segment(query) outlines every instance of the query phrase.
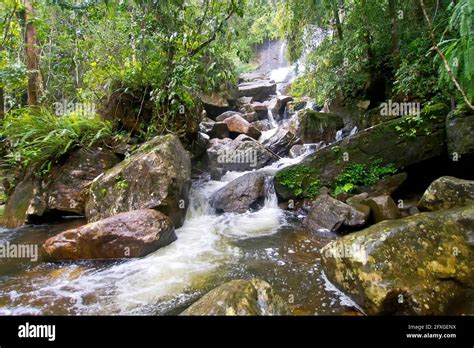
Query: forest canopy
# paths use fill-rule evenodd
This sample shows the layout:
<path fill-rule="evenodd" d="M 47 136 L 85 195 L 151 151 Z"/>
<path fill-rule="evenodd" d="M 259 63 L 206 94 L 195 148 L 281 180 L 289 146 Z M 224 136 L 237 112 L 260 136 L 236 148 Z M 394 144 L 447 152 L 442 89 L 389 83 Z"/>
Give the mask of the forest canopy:
<path fill-rule="evenodd" d="M 97 113 L 104 116 L 119 137 L 129 130 L 145 138 L 155 134 L 173 133 L 192 139 L 201 118 L 200 95 L 229 89 L 236 83 L 240 73 L 252 70 L 252 56 L 256 46 L 268 40 L 279 39 L 287 41 L 287 59 L 297 67 L 298 77 L 291 87 L 291 95 L 313 97 L 319 105 L 333 101 L 369 100 L 373 108 L 388 98 L 403 101 L 440 101 L 453 105 L 460 103 L 472 107 L 474 96 L 474 0 L 378 0 L 158 0 L 116 1 L 94 0 L 2 0 L 0 7 L 0 117 L 4 119 L 1 134 L 21 140 L 32 125 L 29 108 L 34 107 L 47 119 L 62 105 L 65 111 L 86 114 L 95 119 Z M 124 108 L 123 114 L 135 114 L 135 119 L 118 124 L 110 114 Z M 67 108 L 70 104 L 94 107 Z M 14 148 L 10 156 L 16 156 Z"/>

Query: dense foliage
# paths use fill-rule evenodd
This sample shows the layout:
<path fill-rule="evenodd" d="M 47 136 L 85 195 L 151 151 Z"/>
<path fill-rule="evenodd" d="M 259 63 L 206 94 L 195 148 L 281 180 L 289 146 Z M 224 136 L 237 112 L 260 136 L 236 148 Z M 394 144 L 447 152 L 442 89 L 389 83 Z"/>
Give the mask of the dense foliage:
<path fill-rule="evenodd" d="M 455 78 L 472 102 L 474 90 L 473 78 L 474 74 L 474 0 L 447 1 L 421 0 L 385 0 L 377 1 L 355 0 L 290 0 L 282 2 L 287 14 L 281 24 L 282 33 L 293 45 L 288 57 L 294 61 L 302 58 L 305 68 L 305 74 L 292 89 L 294 93 L 316 97 L 319 103 L 339 99 L 369 99 L 375 104 L 389 97 L 396 99 L 425 101 L 437 96 L 441 100 L 448 100 L 452 97 L 462 101 L 461 94 L 454 87 L 454 83 L 440 57 L 435 52 L 428 25 L 423 13 L 423 5 L 433 28 L 433 33 L 437 44 L 446 58 Z M 315 48 L 313 44 L 322 38 L 322 43 Z M 315 31 L 314 27 L 321 27 L 324 31 Z"/>

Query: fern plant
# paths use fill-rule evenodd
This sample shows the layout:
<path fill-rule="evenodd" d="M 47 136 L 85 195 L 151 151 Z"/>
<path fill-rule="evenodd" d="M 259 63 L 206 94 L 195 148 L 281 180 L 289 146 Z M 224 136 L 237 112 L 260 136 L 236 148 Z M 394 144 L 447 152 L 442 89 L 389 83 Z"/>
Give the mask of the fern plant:
<path fill-rule="evenodd" d="M 112 136 L 112 127 L 110 123 L 102 120 L 97 116 L 74 112 L 61 116 L 56 115 L 46 108 L 25 108 L 15 110 L 4 117 L 0 130 L 0 137 L 6 139 L 8 152 L 1 162 L 1 166 L 12 167 L 34 167 L 41 174 L 48 172 L 55 160 L 78 146 L 90 147 Z"/>
<path fill-rule="evenodd" d="M 446 57 L 453 72 L 459 79 L 465 89 L 469 99 L 474 101 L 474 0 L 461 0 L 456 3 L 453 2 L 448 10 L 452 11 L 448 24 L 444 32 L 439 46 Z M 440 68 L 440 76 L 444 81 L 448 81 L 449 77 L 447 71 L 441 63 Z"/>

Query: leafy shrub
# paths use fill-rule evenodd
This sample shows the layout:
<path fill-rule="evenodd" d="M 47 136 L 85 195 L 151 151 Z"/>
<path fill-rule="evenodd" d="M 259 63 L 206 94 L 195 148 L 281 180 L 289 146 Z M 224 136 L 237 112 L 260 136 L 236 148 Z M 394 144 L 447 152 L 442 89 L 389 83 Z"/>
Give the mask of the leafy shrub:
<path fill-rule="evenodd" d="M 343 172 L 336 177 L 335 182 L 335 187 L 334 192 L 336 195 L 344 192 L 349 193 L 354 192 L 358 186 L 371 186 L 375 184 L 385 177 L 395 174 L 397 172 L 397 168 L 392 164 L 382 165 L 382 160 L 376 160 L 368 165 L 357 163 L 348 165 Z"/>
<path fill-rule="evenodd" d="M 427 104 L 423 109 L 420 114 L 415 116 L 411 115 L 403 117 L 401 121 L 396 124 L 395 129 L 398 133 L 400 137 L 414 138 L 419 135 L 431 135 L 433 121 L 437 121 L 441 117 L 445 117 L 449 112 L 449 107 L 442 103 L 436 103 L 434 104 Z"/>
<path fill-rule="evenodd" d="M 97 115 L 90 115 L 73 112 L 59 117 L 49 110 L 42 108 L 25 108 L 16 110 L 6 115 L 2 123 L 0 131 L 0 137 L 6 137 L 8 141 L 7 146 L 9 151 L 2 161 L 2 165 L 10 166 L 35 167 L 41 175 L 48 171 L 55 160 L 78 146 L 88 147 L 99 143 L 112 136 L 112 128 L 110 123 L 102 120 Z"/>

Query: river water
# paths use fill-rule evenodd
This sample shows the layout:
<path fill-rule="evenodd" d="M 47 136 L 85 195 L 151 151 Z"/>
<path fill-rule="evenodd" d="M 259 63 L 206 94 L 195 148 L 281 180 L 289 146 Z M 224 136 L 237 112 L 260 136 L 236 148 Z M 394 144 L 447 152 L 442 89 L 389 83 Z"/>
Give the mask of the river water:
<path fill-rule="evenodd" d="M 297 315 L 338 314 L 346 312 L 355 305 L 327 281 L 320 267 L 319 250 L 331 238 L 318 236 L 298 227 L 301 219 L 296 214 L 280 209 L 270 184 L 263 209 L 256 212 L 216 215 L 208 203 L 213 192 L 244 173 L 230 172 L 220 181 L 211 181 L 204 177 L 194 180 L 185 224 L 176 231 L 178 238 L 175 242 L 143 258 L 116 262 L 33 263 L 28 260 L 0 260 L 0 315 L 47 314 L 57 315 L 68 314 L 177 314 L 205 292 L 231 279 L 256 277 L 268 281 L 283 298 L 287 300 L 292 313 Z M 30 226 L 16 230 L 0 229 L 0 243 L 40 243 L 50 236 L 83 223 L 81 219 L 71 219 L 55 225 Z M 278 168 L 296 162 L 301 159 L 284 159 L 262 170 L 271 175 Z"/>
<path fill-rule="evenodd" d="M 285 158 L 261 170 L 269 176 L 266 201 L 263 208 L 256 212 L 216 215 L 209 205 L 211 195 L 229 182 L 246 173 L 229 172 L 219 181 L 212 181 L 204 176 L 194 179 L 190 196 L 190 205 L 184 225 L 176 231 L 177 241 L 143 258 L 116 262 L 101 262 L 47 263 L 16 259 L 0 259 L 0 315 L 75 315 L 105 314 L 166 315 L 179 313 L 204 293 L 225 282 L 233 279 L 257 277 L 270 283 L 287 302 L 293 315 L 305 315 L 353 314 L 356 305 L 329 283 L 321 269 L 319 249 L 336 236 L 318 236 L 300 227 L 302 217 L 296 212 L 290 212 L 279 208 L 276 196 L 272 190 L 271 178 L 276 170 L 301 161 L 302 157 L 294 159 Z M 52 225 L 29 226 L 15 230 L 0 229 L 0 243 L 41 244 L 45 239 L 62 231 L 86 223 L 81 219 L 67 219 Z M 288 82 L 294 72 L 291 67 L 279 66 L 269 74 L 279 77 L 279 82 Z M 285 121 L 278 125 L 273 121 L 276 128 L 263 134 L 260 141 L 271 136 Z M 284 50 L 280 46 L 280 57 Z"/>

